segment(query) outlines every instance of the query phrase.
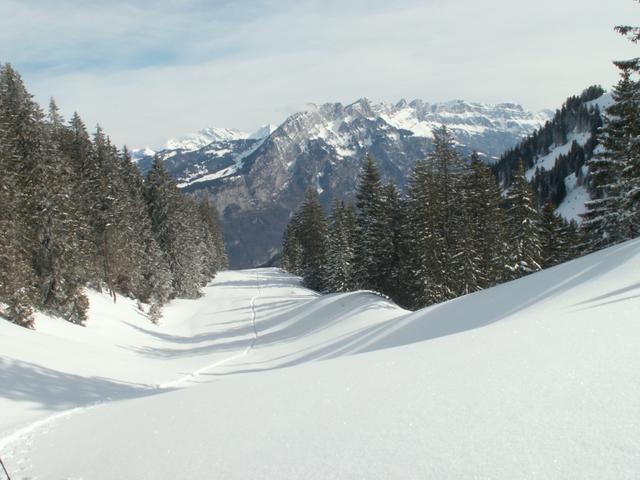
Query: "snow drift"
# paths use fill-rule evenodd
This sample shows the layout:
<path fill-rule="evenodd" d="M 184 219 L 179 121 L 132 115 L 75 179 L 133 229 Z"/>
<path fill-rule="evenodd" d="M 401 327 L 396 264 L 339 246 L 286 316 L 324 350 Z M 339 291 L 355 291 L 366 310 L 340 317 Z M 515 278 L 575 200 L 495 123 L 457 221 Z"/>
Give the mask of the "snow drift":
<path fill-rule="evenodd" d="M 0 453 L 16 478 L 168 478 L 494 478 L 636 478 L 640 466 L 640 240 L 635 240 L 501 286 L 412 313 L 405 311 L 373 294 L 360 292 L 319 296 L 299 286 L 298 280 L 271 268 L 221 273 L 200 301 L 172 304 L 163 325 L 154 327 L 123 298 L 114 306 L 96 293 L 92 298 L 92 319 L 86 330 L 42 317 L 34 333 L 0 320 Z"/>

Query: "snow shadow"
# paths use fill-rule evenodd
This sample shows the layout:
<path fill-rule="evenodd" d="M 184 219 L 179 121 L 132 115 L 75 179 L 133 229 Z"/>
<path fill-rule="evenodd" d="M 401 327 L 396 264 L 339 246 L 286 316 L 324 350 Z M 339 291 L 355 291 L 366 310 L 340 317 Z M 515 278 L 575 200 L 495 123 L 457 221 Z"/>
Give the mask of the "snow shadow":
<path fill-rule="evenodd" d="M 86 377 L 59 371 L 22 361 L 0 358 L 0 396 L 11 400 L 32 402 L 38 404 L 42 409 L 56 411 L 89 405 L 108 400 L 123 399 L 150 395 L 168 391 L 155 389 L 147 385 L 117 382 L 111 379 L 102 377 Z"/>
<path fill-rule="evenodd" d="M 294 349 L 282 356 L 269 358 L 265 365 L 262 361 L 246 362 L 230 373 L 238 373 L 293 366 L 310 361 L 322 360 L 407 345 L 481 328 L 500 321 L 508 321 L 510 317 L 532 307 L 544 308 L 544 303 L 557 298 L 570 298 L 567 293 L 589 282 L 596 282 L 599 286 L 606 275 L 640 255 L 640 241 L 631 241 L 610 249 L 483 291 L 478 292 L 414 312 L 403 314 L 400 309 L 397 317 L 352 332 L 313 343 L 301 341 L 302 348 Z M 283 318 L 271 319 L 283 323 L 292 322 L 283 330 L 259 335 L 258 347 L 274 342 L 287 341 L 321 328 L 327 328 L 336 322 L 348 320 L 349 315 L 366 315 L 368 310 L 387 308 L 381 301 L 362 304 L 362 292 L 352 294 L 361 300 L 344 311 L 335 307 L 336 302 L 345 302 L 345 295 L 327 295 L 285 314 Z M 619 281 L 611 290 L 597 297 L 570 304 L 568 299 L 565 309 L 569 311 L 595 307 L 636 297 L 640 295 L 620 296 L 640 289 L 640 282 L 620 287 Z"/>

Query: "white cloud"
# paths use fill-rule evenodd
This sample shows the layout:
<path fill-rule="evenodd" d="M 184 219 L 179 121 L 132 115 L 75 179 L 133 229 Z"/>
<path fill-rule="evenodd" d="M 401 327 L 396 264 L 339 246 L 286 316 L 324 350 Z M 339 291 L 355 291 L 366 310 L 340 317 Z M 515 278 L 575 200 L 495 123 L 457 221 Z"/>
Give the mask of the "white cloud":
<path fill-rule="evenodd" d="M 77 109 L 89 125 L 99 121 L 116 142 L 136 146 L 161 144 L 167 139 L 211 124 L 249 130 L 267 122 L 278 122 L 305 102 L 352 101 L 362 96 L 391 101 L 404 97 L 435 101 L 456 98 L 493 102 L 514 100 L 532 109 L 557 107 L 566 97 L 593 83 L 612 84 L 617 78 L 610 60 L 635 56 L 637 48 L 615 34 L 612 28 L 616 23 L 633 23 L 639 7 L 630 0 L 615 0 L 606 5 L 599 0 L 542 0 L 535 2 L 495 0 L 364 2 L 292 2 L 215 2 L 197 1 L 96 3 L 67 0 L 56 2 L 18 2 L 11 0 L 0 8 L 0 41 L 0 59 L 11 61 L 22 71 L 29 86 L 42 102 L 52 94 L 67 114 Z"/>

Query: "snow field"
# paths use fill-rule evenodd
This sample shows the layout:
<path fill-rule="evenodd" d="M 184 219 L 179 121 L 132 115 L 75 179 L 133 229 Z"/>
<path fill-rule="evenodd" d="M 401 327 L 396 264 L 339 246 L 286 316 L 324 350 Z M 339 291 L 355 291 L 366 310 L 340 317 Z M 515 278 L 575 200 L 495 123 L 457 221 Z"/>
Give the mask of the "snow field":
<path fill-rule="evenodd" d="M 301 287 L 297 279 L 271 268 L 221 273 L 199 301 L 177 301 L 169 307 L 162 324 L 156 328 L 123 298 L 114 305 L 105 297 L 92 293 L 92 319 L 86 330 L 42 317 L 34 333 L 0 321 L 0 412 L 0 452 L 16 478 L 46 479 L 179 478 L 341 478 L 505 478 L 633 479 L 640 470 L 640 270 L 640 240 L 635 240 L 497 287 L 416 312 L 407 312 L 373 294 L 360 292 L 319 296 Z M 19 426 L 28 430 L 11 436 Z"/>

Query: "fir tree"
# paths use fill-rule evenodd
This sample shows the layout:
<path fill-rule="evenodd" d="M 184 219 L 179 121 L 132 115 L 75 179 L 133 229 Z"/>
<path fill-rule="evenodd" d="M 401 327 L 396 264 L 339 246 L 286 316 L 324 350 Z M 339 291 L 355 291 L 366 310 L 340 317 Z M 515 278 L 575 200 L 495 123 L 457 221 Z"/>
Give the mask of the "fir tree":
<path fill-rule="evenodd" d="M 342 201 L 336 200 L 333 204 L 331 215 L 327 261 L 326 284 L 327 291 L 338 292 L 352 291 L 355 287 L 353 267 L 354 262 L 355 232 L 357 222 L 355 212 L 351 206 L 346 204 Z"/>
<path fill-rule="evenodd" d="M 385 281 L 384 262 L 387 260 L 383 257 L 388 239 L 385 227 L 385 213 L 383 209 L 382 188 L 379 171 L 373 156 L 369 153 L 361 171 L 356 195 L 357 219 L 357 230 L 355 250 L 354 273 L 356 282 L 359 288 L 381 291 L 384 287 Z"/>
<path fill-rule="evenodd" d="M 464 209 L 466 213 L 464 222 L 468 227 L 470 243 L 469 247 L 473 253 L 470 257 L 474 259 L 472 263 L 475 272 L 473 275 L 475 284 L 471 284 L 469 291 L 488 288 L 497 284 L 504 280 L 506 273 L 505 267 L 506 263 L 507 242 L 505 229 L 506 221 L 506 214 L 502 206 L 503 202 L 500 189 L 489 167 L 481 161 L 478 155 L 474 153 L 471 157 L 470 166 L 471 171 L 465 180 L 465 204 Z"/>
<path fill-rule="evenodd" d="M 198 263 L 200 256 L 200 246 L 196 239 L 196 234 L 189 222 L 189 215 L 193 213 L 179 191 L 173 178 L 169 175 L 160 159 L 156 157 L 147 177 L 147 187 L 146 198 L 151 220 L 152 228 L 156 240 L 163 253 L 172 275 L 172 296 L 195 298 L 199 296 L 202 283 L 202 275 Z"/>
<path fill-rule="evenodd" d="M 283 236 L 283 240 L 281 266 L 284 270 L 299 276 L 303 276 L 303 251 L 299 235 L 301 222 L 299 208 L 293 215 L 286 227 Z"/>
<path fill-rule="evenodd" d="M 508 213 L 509 219 L 509 255 L 507 267 L 514 278 L 540 270 L 542 262 L 542 256 L 540 234 L 540 223 L 539 214 L 535 208 L 536 200 L 533 192 L 524 175 L 524 170 L 522 164 L 514 175 L 512 186 L 506 199 L 509 205 Z"/>
<path fill-rule="evenodd" d="M 302 267 L 304 283 L 307 287 L 322 292 L 326 287 L 326 275 L 328 236 L 328 228 L 327 221 L 315 189 L 310 187 L 306 192 L 305 197 L 300 209 L 299 227 L 297 234 L 302 249 Z"/>
<path fill-rule="evenodd" d="M 555 211 L 555 205 L 549 200 L 545 205 L 540 216 L 540 230 L 542 267 L 547 268 L 562 263 L 568 256 L 566 252 L 569 246 L 565 244 L 566 238 L 564 234 L 565 225 L 561 217 Z"/>

